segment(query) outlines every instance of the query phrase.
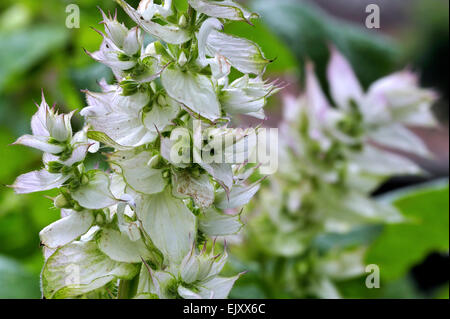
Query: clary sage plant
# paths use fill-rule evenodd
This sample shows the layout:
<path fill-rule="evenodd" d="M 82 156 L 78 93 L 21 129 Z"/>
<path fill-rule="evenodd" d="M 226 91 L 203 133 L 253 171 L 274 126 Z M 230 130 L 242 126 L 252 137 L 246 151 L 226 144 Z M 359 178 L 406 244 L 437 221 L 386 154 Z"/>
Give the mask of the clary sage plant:
<path fill-rule="evenodd" d="M 393 223 L 405 221 L 400 213 L 389 203 L 381 203 L 371 197 L 371 193 L 390 177 L 398 175 L 420 174 L 421 169 L 403 154 L 407 153 L 422 156 L 430 156 L 425 144 L 407 127 L 414 126 L 434 126 L 435 122 L 430 109 L 437 96 L 433 91 L 419 88 L 417 77 L 408 70 L 390 75 L 373 83 L 366 92 L 361 87 L 349 63 L 337 50 L 333 47 L 327 73 L 329 86 L 334 107 L 323 92 L 311 64 L 307 66 L 305 91 L 298 99 L 290 98 L 285 103 L 285 115 L 280 128 L 280 160 L 278 173 L 271 177 L 252 203 L 254 214 L 246 228 L 249 245 L 242 248 L 260 268 L 266 285 L 276 296 L 334 298 L 340 297 L 335 281 L 358 277 L 365 273 L 364 257 L 365 245 L 324 245 L 324 234 L 344 234 L 373 223 Z"/>
<path fill-rule="evenodd" d="M 16 143 L 42 150 L 44 168 L 20 176 L 12 186 L 18 194 L 58 189 L 60 194 L 54 198 L 54 206 L 61 209 L 61 219 L 42 230 L 40 236 L 45 256 L 45 262 L 41 276 L 43 296 L 49 298 L 226 298 L 239 275 L 227 278 L 219 275 L 227 259 L 226 251 L 215 247 L 215 238 L 237 233 L 242 227 L 239 214 L 225 214 L 224 210 L 239 208 L 248 203 L 259 188 L 259 182 L 249 183 L 246 178 L 254 171 L 246 166 L 255 146 L 257 129 L 235 130 L 227 128 L 233 116 L 240 113 L 263 119 L 266 98 L 279 88 L 263 79 L 265 68 L 269 62 L 255 43 L 223 32 L 223 24 L 230 20 L 248 22 L 257 16 L 232 1 L 188 0 L 187 12 L 179 11 L 171 0 L 156 4 L 151 0 L 142 0 L 136 10 L 123 0 L 116 0 L 138 26 L 129 29 L 114 17 L 103 13 L 103 41 L 99 51 L 88 54 L 94 59 L 110 67 L 116 78 L 114 83 L 100 82 L 102 92 L 86 92 L 88 106 L 81 111 L 87 125 L 77 133 L 72 132 L 71 119 L 74 113 L 60 114 L 48 105 L 44 97 L 31 121 L 32 135 L 21 136 Z M 87 154 L 101 152 L 107 157 L 108 170 L 89 169 L 85 162 Z M 241 75 L 232 82 L 227 79 L 232 67 Z"/>

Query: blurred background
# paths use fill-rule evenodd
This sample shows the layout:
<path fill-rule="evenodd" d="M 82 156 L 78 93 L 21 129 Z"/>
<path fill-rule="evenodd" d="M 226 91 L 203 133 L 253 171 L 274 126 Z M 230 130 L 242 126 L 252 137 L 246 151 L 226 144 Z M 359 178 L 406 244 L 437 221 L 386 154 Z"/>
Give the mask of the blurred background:
<path fill-rule="evenodd" d="M 81 109 L 85 104 L 81 89 L 98 90 L 97 79 L 113 77 L 106 67 L 90 59 L 82 50 L 96 51 L 102 39 L 91 27 L 100 28 L 98 22 L 102 19 L 97 6 L 105 10 L 115 10 L 116 4 L 111 0 L 2 0 L 0 4 L 0 277 L 0 298 L 39 298 L 39 274 L 43 263 L 38 234 L 42 228 L 59 218 L 59 211 L 50 208 L 52 192 L 17 196 L 6 185 L 12 184 L 18 175 L 38 168 L 41 164 L 40 153 L 21 146 L 9 146 L 20 136 L 30 132 L 30 119 L 36 108 L 33 102 L 40 103 L 42 88 L 49 104 L 55 103 L 62 112 Z M 416 159 L 430 174 L 424 177 L 395 178 L 378 190 L 377 194 L 420 183 L 448 178 L 449 159 L 448 96 L 449 3 L 445 0 L 415 0 L 403 1 L 381 0 L 285 0 L 255 0 L 241 2 L 263 16 L 253 27 L 243 23 L 230 23 L 225 31 L 246 37 L 260 44 L 267 57 L 276 59 L 268 68 L 269 78 L 282 78 L 288 85 L 284 91 L 269 101 L 267 126 L 276 127 L 280 118 L 283 94 L 299 94 L 303 76 L 303 66 L 306 59 L 314 61 L 320 80 L 325 84 L 325 69 L 328 58 L 328 47 L 332 42 L 350 60 L 364 86 L 393 71 L 408 67 L 420 72 L 422 85 L 436 89 L 441 97 L 434 110 L 442 125 L 438 128 L 418 131 L 435 155 L 433 159 Z M 389 290 L 368 297 L 423 298 L 448 297 L 448 191 L 445 199 L 432 199 L 427 208 L 437 210 L 438 214 L 430 214 L 427 220 L 427 228 L 406 233 L 411 246 L 404 249 L 414 251 L 413 263 L 410 255 L 392 257 L 391 261 L 402 265 L 391 277 L 394 283 Z M 367 29 L 365 25 L 367 4 L 376 4 L 381 8 L 380 29 Z M 240 280 L 231 297 L 268 297 L 259 291 L 244 289 L 252 279 L 251 273 L 248 279 Z M 66 27 L 66 7 L 70 4 L 77 4 L 80 10 L 80 28 L 70 29 Z M 367 297 L 348 284 L 343 290 L 346 297 L 359 298 Z M 81 128 L 81 119 L 78 115 L 74 117 L 74 130 Z M 119 8 L 119 20 L 133 26 Z M 439 242 L 427 239 L 428 235 L 440 238 Z M 129 1 L 134 7 L 140 1 Z M 242 119 L 242 124 L 248 123 L 249 119 Z M 385 257 L 389 261 L 389 250 Z"/>

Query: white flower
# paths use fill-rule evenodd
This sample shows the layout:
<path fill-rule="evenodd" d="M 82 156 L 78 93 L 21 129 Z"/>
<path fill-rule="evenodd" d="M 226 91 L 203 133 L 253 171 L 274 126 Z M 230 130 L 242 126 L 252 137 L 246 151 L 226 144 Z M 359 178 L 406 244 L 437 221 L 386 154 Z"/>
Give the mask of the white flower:
<path fill-rule="evenodd" d="M 81 113 L 91 125 L 95 131 L 99 131 L 104 133 L 115 142 L 120 145 L 134 147 L 153 142 L 158 136 L 158 131 L 163 132 L 179 112 L 180 108 L 177 102 L 161 93 L 155 94 L 151 97 L 150 94 L 138 92 L 129 96 L 124 96 L 116 85 L 114 90 L 102 93 L 87 92 L 87 99 L 89 106 L 83 109 Z"/>
<path fill-rule="evenodd" d="M 63 114 L 59 115 L 49 108 L 44 98 L 32 120 L 32 130 L 34 135 L 25 135 L 18 139 L 14 144 L 20 144 L 36 148 L 44 151 L 43 160 L 45 168 L 41 170 L 20 175 L 12 186 L 15 190 L 15 192 L 20 194 L 43 191 L 57 188 L 61 186 L 74 176 L 77 169 L 78 164 L 82 163 L 88 151 L 97 152 L 99 144 L 87 138 L 87 127 L 73 136 L 70 121 L 73 112 L 68 115 Z"/>
<path fill-rule="evenodd" d="M 194 247 L 191 251 L 183 260 L 178 275 L 182 283 L 177 289 L 179 295 L 186 299 L 223 299 L 227 297 L 234 283 L 240 276 L 240 274 L 234 277 L 226 278 L 218 276 L 225 264 L 227 257 L 226 251 L 223 255 L 214 255 L 214 247 L 208 255 L 205 250 L 198 254 L 196 253 Z"/>
<path fill-rule="evenodd" d="M 244 114 L 264 119 L 264 115 L 263 108 L 267 101 L 267 98 L 279 91 L 280 88 L 274 83 L 268 83 L 260 78 L 262 77 L 250 78 L 247 74 L 223 88 L 221 92 L 220 99 L 222 106 L 226 112 L 232 115 L 239 114 Z"/>
<path fill-rule="evenodd" d="M 332 49 L 332 55 L 328 69 L 328 76 L 332 95 L 339 108 L 351 112 L 352 103 L 357 106 L 362 116 L 363 124 L 368 131 L 368 137 L 379 144 L 424 156 L 429 154 L 426 147 L 421 140 L 403 125 L 422 126 L 431 126 L 436 124 L 431 111 L 431 107 L 436 98 L 436 94 L 432 91 L 418 87 L 418 81 L 417 76 L 408 71 L 399 72 L 380 79 L 370 86 L 367 93 L 364 93 L 349 63 L 336 49 Z"/>
<path fill-rule="evenodd" d="M 25 135 L 19 138 L 14 144 L 19 144 L 35 148 L 47 153 L 58 154 L 63 152 L 66 148 L 66 142 L 70 141 L 72 134 L 71 119 L 74 113 L 66 114 L 58 114 L 55 110 L 50 108 L 47 103 L 43 94 L 42 95 L 42 102 L 38 107 L 38 111 L 32 116 L 31 125 L 33 135 Z"/>
<path fill-rule="evenodd" d="M 92 53 L 86 51 L 92 58 L 112 68 L 115 74 L 122 74 L 122 71 L 130 70 L 137 64 L 143 44 L 143 39 L 140 28 L 136 27 L 129 30 L 121 23 L 117 21 L 116 17 L 107 16 L 102 10 L 103 22 L 105 26 L 105 34 L 97 30 L 103 37 L 103 42 L 99 51 Z"/>

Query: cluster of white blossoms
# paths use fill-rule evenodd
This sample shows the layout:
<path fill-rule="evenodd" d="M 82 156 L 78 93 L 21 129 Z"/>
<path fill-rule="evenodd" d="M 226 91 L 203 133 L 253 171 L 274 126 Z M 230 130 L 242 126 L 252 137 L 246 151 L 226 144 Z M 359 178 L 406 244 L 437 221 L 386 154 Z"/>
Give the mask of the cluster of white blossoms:
<path fill-rule="evenodd" d="M 102 92 L 86 92 L 88 106 L 81 111 L 86 120 L 86 127 L 73 135 L 71 124 L 72 113 L 68 115 L 58 114 L 43 100 L 31 122 L 33 135 L 22 136 L 16 143 L 43 150 L 44 169 L 19 176 L 13 186 L 17 193 L 29 193 L 57 188 L 59 193 L 53 204 L 62 211 L 62 218 L 41 231 L 40 236 L 45 255 L 45 264 L 41 274 L 43 297 L 48 298 L 226 298 L 239 275 L 228 278 L 219 275 L 227 259 L 225 248 L 222 253 L 215 251 L 215 238 L 237 233 L 241 228 L 240 214 L 228 214 L 222 210 L 236 210 L 248 203 L 259 188 L 259 183 L 249 183 L 247 179 L 253 171 L 246 164 L 252 152 L 256 130 L 233 130 L 227 127 L 233 115 L 244 114 L 263 119 L 266 98 L 277 91 L 278 87 L 263 80 L 263 74 L 269 62 L 255 43 L 223 32 L 223 25 L 228 19 L 249 22 L 258 15 L 248 12 L 233 1 L 189 0 L 187 12 L 179 11 L 171 0 L 160 1 L 142 0 L 136 10 L 123 0 L 116 0 L 138 26 L 129 29 L 115 18 L 103 13 L 103 41 L 100 50 L 88 55 L 112 69 L 116 79 L 114 85 L 100 81 Z M 101 147 L 109 163 L 109 170 L 87 169 L 85 158 L 88 152 L 97 153 Z M 232 67 L 241 76 L 230 84 L 228 78 Z M 206 154 L 221 158 L 215 161 L 202 159 Z M 233 152 L 238 152 L 239 161 L 233 162 Z"/>
<path fill-rule="evenodd" d="M 370 194 L 391 176 L 421 173 L 421 169 L 405 155 L 400 155 L 406 153 L 424 156 L 430 155 L 425 144 L 407 127 L 414 126 L 434 126 L 435 122 L 430 109 L 436 98 L 434 91 L 419 88 L 417 77 L 409 71 L 395 73 L 373 83 L 366 92 L 361 87 L 349 63 L 336 49 L 332 48 L 327 74 L 330 91 L 335 106 L 327 99 L 314 72 L 313 65 L 307 65 L 304 93 L 297 99 L 291 98 L 286 101 L 284 118 L 280 130 L 280 168 L 278 174 L 270 177 L 270 186 L 261 190 L 259 194 L 261 203 L 254 201 L 262 213 L 247 227 L 254 226 L 253 235 L 267 253 L 291 260 L 283 264 L 288 268 L 279 271 L 285 278 L 278 277 L 276 281 L 299 297 L 312 296 L 330 298 L 339 296 L 332 281 L 360 275 L 364 272 L 363 260 L 364 248 L 360 246 L 324 252 L 317 248 L 318 236 L 328 233 L 345 233 L 367 224 L 402 222 L 402 215 L 391 205 L 374 200 Z"/>

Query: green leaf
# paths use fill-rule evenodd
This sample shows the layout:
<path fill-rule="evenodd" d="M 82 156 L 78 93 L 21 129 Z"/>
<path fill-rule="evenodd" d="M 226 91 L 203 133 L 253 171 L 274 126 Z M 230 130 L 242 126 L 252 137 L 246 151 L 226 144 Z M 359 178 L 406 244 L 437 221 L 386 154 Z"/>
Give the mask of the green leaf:
<path fill-rule="evenodd" d="M 1 162 L 2 168 L 0 171 L 0 183 L 7 184 L 12 184 L 14 178 L 18 175 L 19 171 L 25 167 L 34 159 L 33 155 L 33 151 L 21 146 L 16 146 L 8 145 L 14 142 L 18 138 L 14 136 L 9 132 L 3 128 L 0 128 L 0 144 L 2 147 L 2 158 Z M 2 108 L 2 112 L 4 111 Z"/>
<path fill-rule="evenodd" d="M 97 131 L 89 131 L 87 134 L 88 138 L 102 143 L 106 145 L 107 146 L 114 148 L 118 150 L 128 150 L 131 148 L 129 147 L 120 145 L 103 132 Z"/>
<path fill-rule="evenodd" d="M 0 299 L 9 299 L 18 298 L 22 299 L 38 298 L 40 297 L 39 280 L 38 276 L 34 276 L 26 271 L 22 265 L 14 260 L 0 255 Z"/>
<path fill-rule="evenodd" d="M 445 186 L 439 185 L 432 187 L 429 186 L 421 189 L 415 189 L 400 196 L 392 202 L 403 214 L 407 218 L 406 222 L 400 224 L 386 225 L 380 236 L 369 249 L 366 256 L 366 264 L 376 264 L 380 267 L 382 280 L 394 280 L 406 274 L 411 267 L 419 263 L 428 255 L 433 252 L 446 252 L 449 248 L 449 188 L 447 182 Z"/>
<path fill-rule="evenodd" d="M 48 25 L 38 25 L 28 29 L 21 30 L 14 32 L 0 32 L 0 92 L 12 77 L 27 70 L 32 67 L 49 53 L 62 47 L 65 43 L 68 37 L 67 29 L 59 28 Z"/>
<path fill-rule="evenodd" d="M 309 2 L 288 0 L 253 0 L 251 8 L 263 17 L 263 21 L 277 34 L 292 51 L 300 62 L 310 59 L 316 64 L 318 73 L 323 82 L 329 54 L 329 44 L 333 44 L 348 58 L 354 67 L 359 78 L 365 86 L 382 76 L 393 71 L 399 57 L 396 47 L 388 38 L 380 36 L 362 28 L 335 18 L 327 14 Z"/>

